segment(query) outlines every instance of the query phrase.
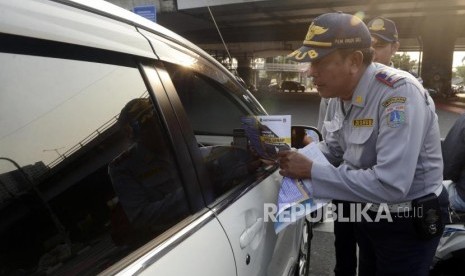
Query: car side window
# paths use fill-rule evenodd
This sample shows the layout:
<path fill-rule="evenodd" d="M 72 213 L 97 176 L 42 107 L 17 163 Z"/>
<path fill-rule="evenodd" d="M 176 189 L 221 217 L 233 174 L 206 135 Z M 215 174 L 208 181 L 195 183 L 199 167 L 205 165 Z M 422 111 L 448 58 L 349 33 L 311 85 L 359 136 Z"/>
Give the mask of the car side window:
<path fill-rule="evenodd" d="M 162 121 L 150 97 L 136 64 L 108 64 L 104 61 L 93 62 L 70 59 L 8 53 L 0 53 L 0 64 L 7 65 L 0 68 L 0 217 L 1 222 L 0 231 L 0 272 L 8 274 L 45 274 L 49 275 L 86 274 L 97 274 L 186 217 L 190 212 L 172 147 Z"/>
<path fill-rule="evenodd" d="M 246 111 L 240 108 L 238 104 L 234 102 L 230 93 L 226 90 L 224 85 L 205 75 L 185 67 L 168 64 L 167 69 L 170 74 L 179 96 L 188 115 L 193 128 L 196 134 L 206 134 L 231 136 L 234 128 L 241 128 L 240 117 L 247 115 Z"/>
<path fill-rule="evenodd" d="M 214 186 L 214 195 L 218 197 L 235 187 L 256 181 L 263 173 L 262 169 L 263 164 L 255 154 L 248 148 L 238 144 L 233 138 L 233 130 L 242 128 L 241 117 L 249 115 L 248 113 L 234 97 L 230 87 L 235 87 L 225 73 L 220 79 L 224 82 L 218 81 L 219 69 L 215 73 L 215 78 L 209 76 L 208 71 L 196 70 L 166 62 L 165 67 L 169 73 L 193 128 L 207 171 Z"/>

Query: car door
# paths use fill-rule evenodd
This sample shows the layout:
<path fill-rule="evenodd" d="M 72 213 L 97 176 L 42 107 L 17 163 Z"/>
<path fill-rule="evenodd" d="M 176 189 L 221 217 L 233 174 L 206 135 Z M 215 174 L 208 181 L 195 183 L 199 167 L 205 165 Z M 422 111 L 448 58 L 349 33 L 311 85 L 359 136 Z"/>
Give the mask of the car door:
<path fill-rule="evenodd" d="M 297 259 L 302 227 L 302 220 L 292 225 L 277 235 L 274 231 L 273 223 L 267 215 L 268 207 L 276 202 L 280 185 L 281 178 L 274 167 L 265 166 L 262 162 L 256 163 L 251 153 L 246 151 L 240 153 L 230 144 L 234 142 L 233 129 L 241 128 L 240 117 L 253 114 L 264 114 L 266 113 L 247 91 L 241 87 L 229 73 L 207 58 L 192 53 L 187 49 L 177 50 L 180 46 L 168 41 L 146 34 L 154 45 L 169 44 L 173 52 L 178 54 L 169 56 L 188 57 L 191 63 L 187 66 L 172 59 L 163 62 L 164 68 L 158 68 L 158 72 L 179 120 L 187 144 L 191 146 L 191 157 L 196 164 L 196 168 L 206 203 L 216 215 L 228 238 L 233 251 L 238 275 L 286 275 L 293 269 Z M 163 61 L 165 53 L 161 53 L 153 48 Z"/>
<path fill-rule="evenodd" d="M 191 158 L 172 107 L 155 70 L 156 57 L 146 39 L 139 34 L 133 26 L 102 15 L 59 3 L 44 1 L 2 1 L 0 5 L 1 20 L 0 29 L 0 175 L 0 269 L 2 275 L 79 275 L 114 274 L 127 275 L 157 272 L 161 275 L 236 275 L 233 253 L 223 229 L 212 211 L 207 208 L 201 192 Z M 156 231 L 150 233 L 134 230 L 133 218 L 123 202 L 130 192 L 118 193 L 117 184 L 123 178 L 128 187 L 139 189 L 138 195 L 149 195 L 150 199 L 172 194 L 171 186 L 176 186 L 177 195 L 163 212 L 155 212 L 164 223 L 153 222 L 139 223 Z M 137 163 L 132 150 L 140 140 L 142 133 L 149 130 L 157 133 L 157 153 L 167 158 L 156 163 L 153 149 L 144 150 Z M 134 118 L 123 124 L 123 114 L 135 114 Z M 125 172 L 132 172 L 133 182 L 126 179 Z M 57 14 L 67 14 L 60 20 L 53 20 Z M 134 101 L 145 104 L 127 108 Z M 148 205 L 145 199 L 135 206 Z M 160 179 L 166 180 L 161 191 Z M 167 220 L 172 213 L 177 213 L 175 218 Z M 216 243 L 209 243 L 208 238 L 214 238 Z"/>
<path fill-rule="evenodd" d="M 287 275 L 293 268 L 297 259 L 297 254 L 301 228 L 301 222 L 292 225 L 282 232 L 277 235 L 274 231 L 273 221 L 266 215 L 270 210 L 266 204 L 273 204 L 277 197 L 281 178 L 276 172 L 268 177 L 262 180 L 243 195 L 237 198 L 231 197 L 228 202 L 229 206 L 218 208 L 218 217 L 224 228 L 230 240 L 235 256 L 238 271 L 238 275 Z"/>
<path fill-rule="evenodd" d="M 301 222 L 296 223 L 278 235 L 274 231 L 274 225 L 267 213 L 276 202 L 282 177 L 277 172 L 275 167 L 267 167 L 264 163 L 242 175 L 239 171 L 242 158 L 233 158 L 228 150 L 234 142 L 232 135 L 233 129 L 240 128 L 240 117 L 251 114 L 251 110 L 243 110 L 240 104 L 235 102 L 234 95 L 225 96 L 225 86 L 215 85 L 214 80 L 195 74 L 188 83 L 192 86 L 188 96 L 182 96 L 181 101 L 187 112 L 191 123 L 197 133 L 196 142 L 203 146 L 191 149 L 203 151 L 207 148 L 218 149 L 225 149 L 224 153 L 219 151 L 210 160 L 211 153 L 201 160 L 198 167 L 205 167 L 206 174 L 202 174 L 199 178 L 207 198 L 211 198 L 209 205 L 216 214 L 230 241 L 235 257 L 238 275 L 286 275 L 292 268 L 296 261 L 301 228 Z M 165 64 L 167 69 L 173 75 L 174 85 L 178 91 L 185 88 L 185 82 L 176 79 L 173 67 L 177 66 Z M 254 166 L 252 161 L 245 166 L 250 167 Z M 227 179 L 228 184 L 224 184 L 226 177 L 234 180 Z"/>

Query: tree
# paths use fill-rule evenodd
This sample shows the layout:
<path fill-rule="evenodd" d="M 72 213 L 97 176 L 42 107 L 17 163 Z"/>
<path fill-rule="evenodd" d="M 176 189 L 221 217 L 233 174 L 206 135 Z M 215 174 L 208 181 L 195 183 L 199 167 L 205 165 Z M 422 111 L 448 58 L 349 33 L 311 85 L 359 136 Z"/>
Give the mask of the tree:
<path fill-rule="evenodd" d="M 409 73 L 417 62 L 416 60 L 410 60 L 410 56 L 405 53 L 401 54 L 403 55 L 397 54 L 395 54 L 392 58 L 391 60 L 395 68 L 402 69 L 400 70 L 409 71 Z"/>
<path fill-rule="evenodd" d="M 457 66 L 455 69 L 454 75 L 458 77 L 460 77 L 465 80 L 465 66 Z"/>

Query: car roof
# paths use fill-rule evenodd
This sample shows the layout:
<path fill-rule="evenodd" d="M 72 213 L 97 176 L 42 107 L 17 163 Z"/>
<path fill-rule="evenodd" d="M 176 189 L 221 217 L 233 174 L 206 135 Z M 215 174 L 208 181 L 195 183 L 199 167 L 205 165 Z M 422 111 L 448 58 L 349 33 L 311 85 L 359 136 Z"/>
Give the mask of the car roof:
<path fill-rule="evenodd" d="M 125 9 L 105 1 L 101 0 L 51 0 L 53 1 L 65 3 L 72 3 L 92 9 L 93 12 L 99 13 L 119 20 L 151 31 L 184 45 L 197 50 L 202 50 L 200 48 L 186 39 L 172 31 L 156 23 L 134 13 Z"/>
<path fill-rule="evenodd" d="M 0 33 L 36 38 L 104 49 L 147 57 L 157 58 L 146 39 L 136 29 L 144 29 L 170 40 L 206 57 L 200 48 L 173 32 L 132 12 L 105 1 L 99 0 L 24 0 L 18 1 L 0 0 Z M 71 7 L 80 8 L 78 10 Z"/>

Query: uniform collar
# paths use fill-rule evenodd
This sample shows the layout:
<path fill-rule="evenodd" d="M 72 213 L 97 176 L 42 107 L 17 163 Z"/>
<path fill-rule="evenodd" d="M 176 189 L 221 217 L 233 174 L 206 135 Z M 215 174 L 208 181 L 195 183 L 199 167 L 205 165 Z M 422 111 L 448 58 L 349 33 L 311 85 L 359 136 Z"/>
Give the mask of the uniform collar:
<path fill-rule="evenodd" d="M 360 107 L 364 107 L 366 103 L 367 96 L 369 92 L 369 88 L 370 84 L 373 80 L 375 75 L 376 67 L 372 62 L 366 69 L 359 82 L 358 83 L 351 100 L 352 105 L 354 105 Z"/>

